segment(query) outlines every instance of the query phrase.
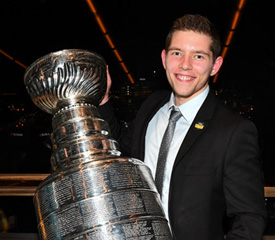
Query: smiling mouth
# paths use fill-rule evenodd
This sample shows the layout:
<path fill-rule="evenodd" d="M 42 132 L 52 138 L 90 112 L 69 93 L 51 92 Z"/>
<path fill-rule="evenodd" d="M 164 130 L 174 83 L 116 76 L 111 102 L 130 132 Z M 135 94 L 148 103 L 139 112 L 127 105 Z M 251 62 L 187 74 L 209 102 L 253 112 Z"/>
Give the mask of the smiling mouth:
<path fill-rule="evenodd" d="M 180 80 L 183 81 L 191 81 L 195 79 L 196 78 L 192 76 L 188 76 L 180 74 L 175 74 L 175 77 Z"/>

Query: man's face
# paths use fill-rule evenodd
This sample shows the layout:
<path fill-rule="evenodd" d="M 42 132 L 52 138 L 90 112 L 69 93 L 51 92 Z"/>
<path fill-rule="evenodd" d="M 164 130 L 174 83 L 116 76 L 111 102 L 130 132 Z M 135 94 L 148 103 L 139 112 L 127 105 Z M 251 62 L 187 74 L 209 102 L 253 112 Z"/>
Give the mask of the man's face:
<path fill-rule="evenodd" d="M 177 31 L 173 34 L 170 46 L 167 52 L 163 50 L 161 55 L 164 68 L 166 69 L 166 74 L 169 82 L 175 94 L 175 104 L 178 106 L 182 104 L 201 93 L 208 85 L 208 77 L 214 75 L 218 72 L 223 61 L 222 57 L 218 57 L 213 63 L 213 54 L 210 50 L 211 40 L 209 36 L 191 31 Z"/>

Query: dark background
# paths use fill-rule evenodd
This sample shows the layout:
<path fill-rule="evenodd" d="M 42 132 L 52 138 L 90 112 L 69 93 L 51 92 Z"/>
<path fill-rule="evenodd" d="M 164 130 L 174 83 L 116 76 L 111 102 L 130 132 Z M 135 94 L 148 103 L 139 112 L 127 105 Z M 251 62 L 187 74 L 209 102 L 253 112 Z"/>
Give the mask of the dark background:
<path fill-rule="evenodd" d="M 207 16 L 217 27 L 224 43 L 228 33 L 234 13 L 237 9 L 238 0 L 205 0 L 181 1 L 175 0 L 165 1 L 93 0 L 99 15 L 103 21 L 108 32 L 134 79 L 135 83 L 131 84 L 101 32 L 85 0 L 1 0 L 0 5 L 0 49 L 13 58 L 11 59 L 0 53 L 0 111 L 1 115 L 0 128 L 1 149 L 0 154 L 0 173 L 46 173 L 50 172 L 49 158 L 51 153 L 49 137 L 51 130 L 51 116 L 43 112 L 32 103 L 24 87 L 23 78 L 25 70 L 17 61 L 27 66 L 43 55 L 59 50 L 75 48 L 95 51 L 104 57 L 109 67 L 113 82 L 112 91 L 114 104 L 118 111 L 118 119 L 128 123 L 133 119 L 138 108 L 146 96 L 157 89 L 167 87 L 165 73 L 161 64 L 160 53 L 163 48 L 166 35 L 173 21 L 186 13 L 197 13 Z M 275 50 L 274 9 L 272 1 L 265 1 L 247 0 L 241 14 L 240 20 L 221 69 L 216 84 L 211 83 L 212 90 L 216 92 L 219 98 L 233 110 L 250 119 L 256 124 L 259 131 L 259 139 L 265 184 L 275 186 L 274 139 L 275 118 L 273 113 L 275 109 L 274 99 L 275 91 Z M 19 201 L 27 206 L 25 210 L 31 213 L 32 204 L 29 198 L 11 198 L 1 197 L 0 206 L 10 220 L 10 231 L 31 232 L 35 223 L 33 213 L 20 215 L 13 205 Z M 274 221 L 274 203 L 272 199 L 267 199 L 267 205 L 272 209 L 269 213 L 270 222 Z M 130 94 L 126 93 L 129 89 Z"/>

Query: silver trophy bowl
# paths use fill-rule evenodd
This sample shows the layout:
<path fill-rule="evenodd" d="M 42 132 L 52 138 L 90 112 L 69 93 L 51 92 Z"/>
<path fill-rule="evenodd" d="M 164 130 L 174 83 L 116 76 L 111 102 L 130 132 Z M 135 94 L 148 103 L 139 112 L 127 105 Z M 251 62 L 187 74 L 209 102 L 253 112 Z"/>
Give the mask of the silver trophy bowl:
<path fill-rule="evenodd" d="M 36 105 L 44 111 L 48 113 L 53 114 L 60 108 L 71 104 L 71 100 L 91 103 L 97 106 L 103 97 L 106 90 L 107 81 L 106 80 L 106 63 L 102 57 L 95 53 L 84 50 L 72 49 L 70 50 L 64 50 L 52 53 L 42 57 L 29 66 L 25 73 L 24 80 L 28 93 Z"/>
<path fill-rule="evenodd" d="M 65 50 L 49 54 L 35 61 L 26 71 L 24 81 L 28 92 L 35 104 L 44 111 L 53 115 L 52 122 L 53 131 L 51 135 L 53 150 L 51 161 L 53 173 L 39 185 L 34 197 L 34 202 L 38 224 L 39 235 L 41 239 L 75 240 L 86 239 L 96 240 L 151 239 L 167 240 L 172 238 L 167 221 L 164 215 L 156 188 L 149 168 L 139 160 L 121 156 L 118 144 L 111 136 L 108 123 L 101 118 L 97 108 L 106 91 L 106 64 L 102 57 L 97 54 L 84 50 Z"/>

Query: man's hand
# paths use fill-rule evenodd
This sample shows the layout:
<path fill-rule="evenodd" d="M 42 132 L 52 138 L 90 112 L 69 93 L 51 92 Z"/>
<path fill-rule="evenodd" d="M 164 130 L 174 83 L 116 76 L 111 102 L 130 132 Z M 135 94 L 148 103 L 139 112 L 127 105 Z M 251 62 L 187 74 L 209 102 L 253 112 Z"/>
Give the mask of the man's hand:
<path fill-rule="evenodd" d="M 111 77 L 109 73 L 109 69 L 107 64 L 106 73 L 107 71 L 107 87 L 106 92 L 102 100 L 99 105 L 102 105 L 109 101 L 110 92 L 112 81 L 111 82 Z"/>

